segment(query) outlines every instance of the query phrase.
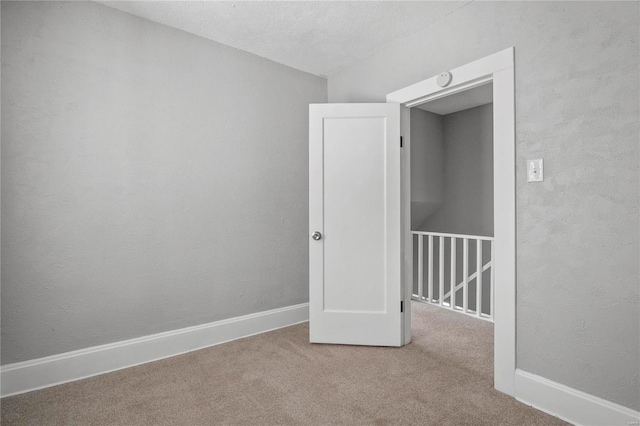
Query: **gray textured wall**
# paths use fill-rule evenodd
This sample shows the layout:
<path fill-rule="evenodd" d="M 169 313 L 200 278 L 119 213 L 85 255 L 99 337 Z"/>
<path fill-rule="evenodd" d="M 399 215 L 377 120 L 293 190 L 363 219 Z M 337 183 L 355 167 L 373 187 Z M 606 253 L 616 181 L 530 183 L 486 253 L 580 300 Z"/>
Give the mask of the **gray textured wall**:
<path fill-rule="evenodd" d="M 2 2 L 2 363 L 5 364 L 295 304 L 308 301 L 308 103 L 326 102 L 326 80 L 292 69 L 240 51 L 90 2 Z"/>
<path fill-rule="evenodd" d="M 444 186 L 444 156 L 442 116 L 416 108 L 410 110 L 411 118 L 410 122 L 411 128 L 411 221 L 412 229 L 417 229 L 424 220 L 441 206 L 444 198 L 443 192 Z"/>
<path fill-rule="evenodd" d="M 639 252 L 639 52 L 638 48 L 639 2 L 472 2 L 422 31 L 392 45 L 347 70 L 329 78 L 329 102 L 382 102 L 387 93 L 514 45 L 516 59 L 517 282 L 517 367 L 636 410 L 640 409 L 640 371 Z M 526 183 L 526 158 L 545 158 L 545 182 Z"/>
<path fill-rule="evenodd" d="M 493 105 L 490 104 L 442 116 L 443 160 L 443 201 L 440 207 L 435 211 L 419 226 L 419 230 L 472 235 L 493 236 Z M 412 132 L 412 154 L 413 156 L 414 138 Z"/>

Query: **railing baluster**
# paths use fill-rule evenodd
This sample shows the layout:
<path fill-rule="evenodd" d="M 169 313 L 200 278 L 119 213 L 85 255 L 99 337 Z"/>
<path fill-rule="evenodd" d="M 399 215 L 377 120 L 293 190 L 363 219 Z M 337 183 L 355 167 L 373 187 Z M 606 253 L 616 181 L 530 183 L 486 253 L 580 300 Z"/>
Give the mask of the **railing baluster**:
<path fill-rule="evenodd" d="M 468 239 L 464 237 L 463 242 L 463 310 L 466 314 L 468 311 L 468 286 L 469 282 L 468 275 Z"/>
<path fill-rule="evenodd" d="M 415 275 L 413 276 L 414 280 L 412 281 L 411 294 L 411 298 L 414 299 L 418 297 L 418 293 L 414 292 L 414 288 L 413 286 L 415 282 L 416 279 L 417 281 L 416 268 L 416 262 L 414 261 L 412 266 L 413 268 L 412 273 Z M 411 233 L 412 235 L 412 245 L 420 238 L 420 234 L 418 234 L 412 231 Z"/>
<path fill-rule="evenodd" d="M 476 314 L 478 317 L 481 315 L 482 307 L 482 268 L 482 240 L 476 240 L 476 296 Z"/>
<path fill-rule="evenodd" d="M 431 304 L 433 301 L 433 236 L 429 235 L 428 238 L 428 278 L 428 299 Z"/>
<path fill-rule="evenodd" d="M 490 279 L 490 318 L 495 321 L 494 310 L 494 300 L 495 278 L 494 268 L 495 264 L 495 256 L 494 241 L 491 241 L 491 256 Z"/>
<path fill-rule="evenodd" d="M 423 275 L 424 277 L 423 268 L 423 261 L 424 257 L 423 252 L 423 241 L 424 239 L 422 235 L 419 235 L 418 238 L 418 294 L 419 300 L 423 300 Z"/>
<path fill-rule="evenodd" d="M 451 260 L 450 277 L 451 287 L 450 296 L 450 305 L 451 309 L 455 309 L 455 298 L 456 294 L 455 293 L 456 282 L 456 238 L 452 237 L 450 238 L 451 244 Z"/>
<path fill-rule="evenodd" d="M 412 294 L 412 299 L 435 304 L 472 316 L 489 321 L 494 322 L 495 276 L 494 270 L 495 242 L 493 237 L 438 233 L 434 232 L 413 231 L 410 233 L 418 237 L 418 261 L 417 265 L 418 287 L 418 294 Z M 445 238 L 450 239 L 450 288 L 449 292 L 445 291 Z M 462 239 L 462 260 L 462 278 L 457 275 L 457 247 L 458 239 Z M 475 240 L 476 246 L 475 260 L 476 266 L 475 271 L 470 275 L 470 262 L 469 244 Z M 471 310 L 470 283 L 476 279 L 476 291 L 475 310 Z M 490 258 L 484 263 L 483 254 L 485 250 L 483 246 L 483 241 L 489 241 Z M 488 306 L 485 306 L 483 295 L 484 289 L 488 285 L 489 297 Z M 457 293 L 461 289 L 463 298 L 460 308 L 456 305 Z M 435 255 L 436 251 L 438 255 L 438 276 L 434 273 Z M 483 274 L 485 270 L 490 270 L 488 280 L 483 280 Z M 449 306 L 444 306 L 447 296 L 449 300 Z M 428 237 L 426 249 L 425 247 L 424 236 Z M 438 288 L 436 292 L 435 283 L 436 278 L 438 282 Z M 427 266 L 424 260 L 425 254 L 427 255 Z M 438 238 L 439 244 L 433 239 Z M 483 308 L 488 312 L 483 314 Z"/>
<path fill-rule="evenodd" d="M 443 306 L 444 286 L 444 237 L 440 236 L 439 239 L 439 305 Z"/>

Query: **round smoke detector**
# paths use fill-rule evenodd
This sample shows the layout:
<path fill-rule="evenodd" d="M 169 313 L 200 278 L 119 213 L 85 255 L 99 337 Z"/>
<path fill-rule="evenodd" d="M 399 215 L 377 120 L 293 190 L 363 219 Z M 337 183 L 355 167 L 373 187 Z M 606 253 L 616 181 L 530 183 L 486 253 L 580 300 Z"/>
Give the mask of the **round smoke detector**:
<path fill-rule="evenodd" d="M 452 76 L 450 72 L 442 72 L 444 73 L 440 73 L 437 77 L 436 83 L 441 87 L 445 87 L 450 84 L 451 80 L 452 80 Z"/>

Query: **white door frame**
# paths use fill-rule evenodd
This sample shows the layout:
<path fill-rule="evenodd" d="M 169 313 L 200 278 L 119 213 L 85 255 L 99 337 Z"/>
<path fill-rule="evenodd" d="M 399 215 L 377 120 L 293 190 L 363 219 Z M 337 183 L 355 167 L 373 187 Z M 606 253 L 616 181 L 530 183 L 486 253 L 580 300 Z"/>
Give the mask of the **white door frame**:
<path fill-rule="evenodd" d="M 515 186 L 515 103 L 514 48 L 513 47 L 451 70 L 452 78 L 450 84 L 443 88 L 436 83 L 436 76 L 388 94 L 386 98 L 387 102 L 400 103 L 402 107 L 401 130 L 405 142 L 402 155 L 403 229 L 403 264 L 404 300 L 410 300 L 413 271 L 413 247 L 410 235 L 411 214 L 410 201 L 410 119 L 409 108 L 485 84 L 493 82 L 493 121 L 494 239 L 494 261 L 497 266 L 495 270 L 494 307 L 494 385 L 496 389 L 511 396 L 515 395 L 514 385 L 516 362 L 516 215 Z M 405 343 L 410 342 L 410 309 L 405 309 L 404 338 Z"/>

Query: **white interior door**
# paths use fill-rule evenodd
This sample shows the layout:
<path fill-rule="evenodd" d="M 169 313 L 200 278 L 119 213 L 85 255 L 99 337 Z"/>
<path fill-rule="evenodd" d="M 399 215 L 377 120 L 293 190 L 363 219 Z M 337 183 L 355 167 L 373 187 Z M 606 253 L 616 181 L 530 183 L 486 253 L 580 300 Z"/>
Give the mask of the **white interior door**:
<path fill-rule="evenodd" d="M 400 104 L 310 104 L 310 246 L 310 342 L 387 346 L 399 346 L 403 344 L 402 321 L 402 252 L 400 110 Z"/>

